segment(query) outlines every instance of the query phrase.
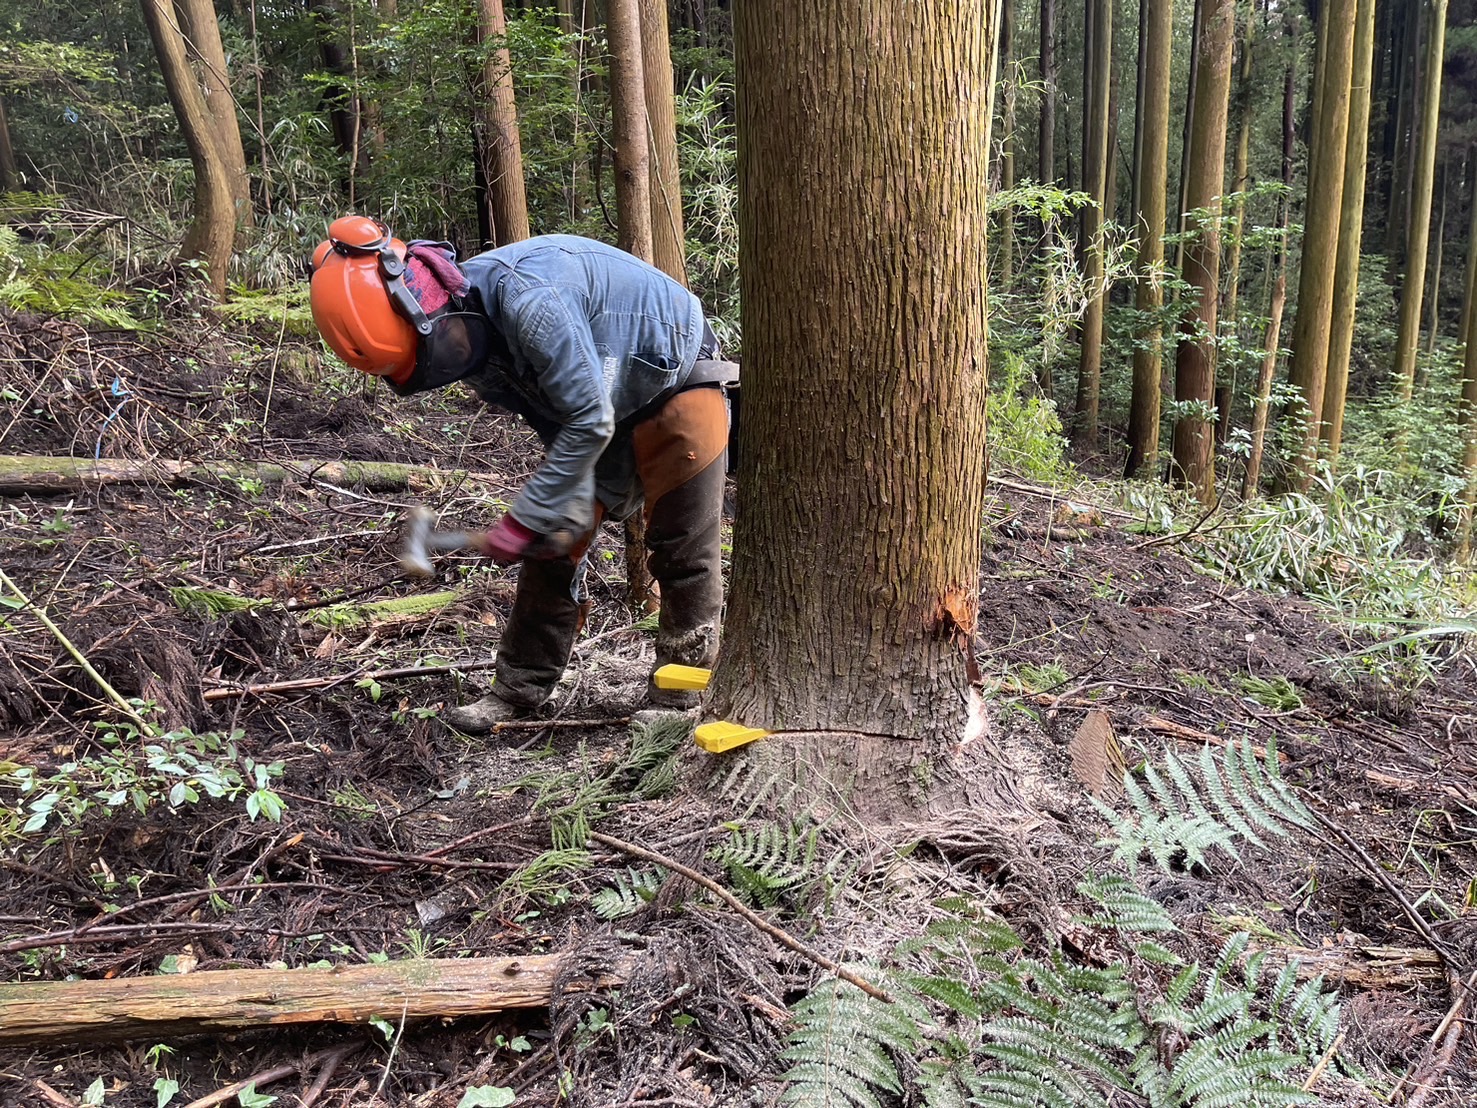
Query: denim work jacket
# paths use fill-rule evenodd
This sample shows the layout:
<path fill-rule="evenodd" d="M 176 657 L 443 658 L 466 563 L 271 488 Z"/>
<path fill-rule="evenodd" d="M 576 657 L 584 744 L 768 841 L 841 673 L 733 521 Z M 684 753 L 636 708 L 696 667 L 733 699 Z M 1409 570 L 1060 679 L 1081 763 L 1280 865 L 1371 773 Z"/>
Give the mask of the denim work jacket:
<path fill-rule="evenodd" d="M 582 534 L 592 526 L 597 497 L 614 518 L 623 518 L 639 508 L 641 497 L 629 431 L 660 400 L 681 388 L 696 361 L 706 325 L 699 299 L 662 272 L 623 251 L 594 240 L 568 235 L 547 235 L 488 251 L 462 265 L 471 284 L 469 306 L 486 313 L 505 348 L 494 349 L 485 367 L 467 379 L 482 399 L 524 416 L 545 443 L 547 457 L 523 487 L 510 512 L 520 523 L 541 534 L 564 531 Z"/>

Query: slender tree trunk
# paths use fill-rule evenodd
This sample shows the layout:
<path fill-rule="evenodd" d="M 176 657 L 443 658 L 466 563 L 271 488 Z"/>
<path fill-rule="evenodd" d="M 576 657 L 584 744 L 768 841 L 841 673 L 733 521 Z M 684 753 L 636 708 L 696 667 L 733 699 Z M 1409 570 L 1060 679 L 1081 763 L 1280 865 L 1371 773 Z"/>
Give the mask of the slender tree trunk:
<path fill-rule="evenodd" d="M 1134 127 L 1131 157 L 1130 218 L 1136 221 L 1142 208 L 1140 196 L 1143 134 L 1144 114 L 1143 106 L 1147 95 L 1145 84 L 1145 61 L 1150 44 L 1148 40 L 1148 5 L 1141 0 L 1138 4 L 1137 57 Z"/>
<path fill-rule="evenodd" d="M 834 780 L 843 793 L 895 814 L 924 773 L 927 793 L 962 785 L 958 777 L 932 772 L 972 729 L 970 641 L 975 629 L 984 480 L 987 186 L 990 142 L 988 78 L 991 48 L 986 5 L 942 0 L 863 6 L 847 0 L 748 0 L 735 8 L 739 102 L 740 243 L 745 321 L 745 422 L 754 428 L 741 458 L 733 582 L 711 711 L 728 720 L 796 732 L 750 746 L 751 756 Z"/>
<path fill-rule="evenodd" d="M 1278 476 L 1278 488 L 1304 490 L 1310 481 L 1319 438 L 1327 378 L 1335 271 L 1337 264 L 1349 120 L 1356 0 L 1330 0 L 1321 22 L 1323 71 L 1318 81 L 1305 210 L 1305 227 L 1288 383 L 1301 394 L 1301 404 L 1290 405 L 1284 417 L 1296 426 L 1294 440 L 1296 452 L 1286 473 Z"/>
<path fill-rule="evenodd" d="M 687 284 L 685 262 L 685 237 L 674 103 L 675 89 L 668 28 L 666 0 L 639 0 L 644 94 L 650 137 L 650 190 L 654 264 L 682 284 Z"/>
<path fill-rule="evenodd" d="M 1187 227 L 1189 168 L 1192 137 L 1192 124 L 1199 72 L 1200 46 L 1203 28 L 1202 4 L 1197 0 L 1193 6 L 1193 15 L 1190 52 L 1185 92 L 1185 104 L 1178 185 L 1176 195 L 1177 210 L 1174 216 L 1174 225 L 1180 237 L 1176 245 L 1174 268 L 1176 272 L 1183 272 L 1186 245 L 1184 235 Z"/>
<path fill-rule="evenodd" d="M 1461 312 L 1459 334 L 1461 341 L 1465 343 L 1472 324 L 1472 317 L 1477 298 L 1477 146 L 1471 146 L 1467 153 L 1468 176 L 1472 179 L 1468 190 L 1469 204 L 1469 229 L 1466 262 L 1463 283 L 1464 294 Z"/>
<path fill-rule="evenodd" d="M 169 0 L 141 0 L 142 10 L 154 44 L 164 82 L 191 157 L 195 179 L 193 216 L 177 257 L 180 262 L 197 261 L 205 264 L 209 289 L 217 298 L 224 294 L 235 229 L 235 207 L 229 175 L 216 148 L 204 99 L 188 62 L 184 40 L 175 23 L 175 15 Z"/>
<path fill-rule="evenodd" d="M 1083 168 L 1085 189 L 1092 201 L 1083 211 L 1083 264 L 1089 299 L 1082 319 L 1078 384 L 1075 409 L 1073 442 L 1078 451 L 1091 452 L 1097 449 L 1103 325 L 1105 301 L 1104 279 L 1103 230 L 1108 164 L 1108 111 L 1111 64 L 1112 0 L 1089 0 L 1091 40 L 1089 44 L 1091 99 L 1088 113 L 1084 118 Z"/>
<path fill-rule="evenodd" d="M 571 154 L 564 184 L 567 211 L 572 224 L 583 218 L 590 175 L 589 161 L 582 150 L 583 113 L 579 104 L 586 81 L 585 53 L 588 40 L 588 9 L 594 0 L 558 0 L 557 12 L 560 31 L 572 43 L 573 63 L 569 77 L 571 85 L 572 109 L 569 116 L 569 139 Z"/>
<path fill-rule="evenodd" d="M 1252 118 L 1253 46 L 1257 12 L 1254 5 L 1247 15 L 1243 37 L 1236 95 L 1237 107 L 1237 139 L 1233 156 L 1232 191 L 1234 195 L 1230 225 L 1230 240 L 1227 256 L 1222 317 L 1227 327 L 1233 331 L 1237 324 L 1238 293 L 1246 204 L 1244 195 L 1248 184 L 1250 138 Z"/>
<path fill-rule="evenodd" d="M 1462 561 L 1470 561 L 1472 552 L 1473 518 L 1477 508 L 1477 310 L 1468 317 L 1468 331 L 1465 337 L 1462 403 L 1459 419 L 1464 447 L 1463 470 L 1466 479 L 1465 502 L 1459 529 L 1459 548 Z M 1469 244 L 1469 252 L 1477 252 L 1477 239 Z M 1469 272 L 1476 271 L 1470 263 Z"/>
<path fill-rule="evenodd" d="M 638 0 L 608 0 L 607 26 L 618 231 L 619 247 L 648 262 L 653 262 L 653 213 L 645 81 L 643 75 L 640 8 Z M 637 607 L 652 608 L 654 585 L 646 564 L 644 524 L 639 514 L 628 519 L 624 526 L 628 602 Z"/>
<path fill-rule="evenodd" d="M 0 94 L 0 191 L 14 191 L 21 187 L 21 179 L 4 104 L 4 97 Z"/>
<path fill-rule="evenodd" d="M 1390 154 L 1390 188 L 1387 207 L 1385 253 L 1398 265 L 1408 237 L 1408 217 L 1416 135 L 1416 102 L 1420 87 L 1420 44 L 1423 27 L 1421 0 L 1396 0 L 1402 12 L 1402 42 L 1396 55 L 1397 73 L 1392 90 L 1396 99 L 1393 136 Z"/>
<path fill-rule="evenodd" d="M 1014 69 L 1014 16 L 1015 0 L 1001 0 L 1000 50 L 1001 72 L 1004 88 L 1002 120 L 1000 189 L 1008 194 L 1015 186 L 1015 145 L 1016 83 Z M 1001 285 L 1008 285 L 1013 275 L 1015 243 L 1014 212 L 1007 204 L 999 211 L 999 248 L 996 269 Z"/>
<path fill-rule="evenodd" d="M 1270 300 L 1269 320 L 1253 412 L 1251 447 L 1243 480 L 1242 498 L 1249 501 L 1258 494 L 1270 409 L 1270 395 L 1278 359 L 1281 331 L 1286 299 L 1291 196 L 1296 149 L 1296 67 L 1291 59 L 1285 68 L 1282 125 L 1283 137 L 1282 160 L 1282 177 L 1284 193 L 1279 204 L 1280 243 L 1275 267 L 1276 273 Z M 1295 36 L 1290 19 L 1285 25 L 1288 40 Z"/>
<path fill-rule="evenodd" d="M 1218 217 L 1223 184 L 1229 87 L 1235 28 L 1235 0 L 1198 0 L 1200 36 L 1196 47 L 1197 72 L 1186 189 L 1186 210 L 1208 210 L 1210 217 L 1184 252 L 1183 279 L 1197 299 L 1186 306 L 1176 358 L 1175 400 L 1196 405 L 1201 409 L 1181 416 L 1174 425 L 1174 480 L 1192 490 L 1203 503 L 1211 503 L 1215 497 L 1214 428 L 1207 415 L 1214 400 L 1214 340 L 1216 335 L 1220 244 Z"/>
<path fill-rule="evenodd" d="M 1426 335 L 1425 350 L 1428 356 L 1434 352 L 1438 334 L 1442 268 L 1444 257 L 1444 243 L 1446 219 L 1449 163 L 1443 160 L 1439 174 L 1440 185 L 1437 191 L 1441 198 L 1436 224 L 1434 248 L 1428 251 L 1431 257 L 1430 267 L 1431 271 L 1426 298 Z M 1417 376 L 1420 380 L 1422 367 L 1418 365 Z"/>
<path fill-rule="evenodd" d="M 1327 376 L 1322 408 L 1322 435 L 1328 457 L 1336 460 L 1340 450 L 1357 300 L 1365 195 L 1374 44 L 1374 20 L 1375 0 L 1357 0 L 1351 91 L 1331 317 Z"/>
<path fill-rule="evenodd" d="M 1105 221 L 1112 221 L 1117 219 L 1118 175 L 1118 143 L 1120 91 L 1119 71 L 1121 67 L 1120 56 L 1121 25 L 1120 21 L 1119 0 L 1107 0 L 1111 13 L 1109 40 L 1110 59 L 1108 93 L 1106 113 L 1107 123 L 1105 145 L 1103 217 Z"/>
<path fill-rule="evenodd" d="M 1038 131 L 1038 175 L 1042 183 L 1049 184 L 1057 180 L 1055 157 L 1057 78 L 1055 55 L 1056 23 L 1056 0 L 1040 0 L 1040 68 L 1041 86 L 1040 117 Z"/>
<path fill-rule="evenodd" d="M 1162 270 L 1164 259 L 1163 233 L 1165 228 L 1173 5 L 1171 0 L 1141 0 L 1140 97 L 1137 107 L 1138 161 L 1134 170 L 1139 207 L 1135 212 L 1135 224 L 1140 243 L 1135 307 L 1150 321 L 1138 338 L 1134 352 L 1126 476 L 1154 475 L 1158 468 L 1162 375 L 1162 331 L 1159 320 L 1163 302 Z"/>
<path fill-rule="evenodd" d="M 253 221 L 250 179 L 218 21 L 212 0 L 174 0 L 189 54 L 199 65 L 199 80 L 210 121 L 213 138 L 230 180 L 239 226 L 249 226 Z"/>
<path fill-rule="evenodd" d="M 1406 261 L 1406 279 L 1401 291 L 1395 370 L 1403 402 L 1410 399 L 1414 384 L 1429 235 L 1443 66 L 1447 0 L 1433 0 L 1424 86 L 1421 104 L 1421 120 L 1410 202 L 1410 230 Z"/>
<path fill-rule="evenodd" d="M 502 0 L 477 0 L 477 42 L 483 56 L 475 124 L 480 165 L 485 184 L 481 203 L 492 246 L 502 246 L 529 238 L 530 228 L 516 104 L 505 17 Z"/>

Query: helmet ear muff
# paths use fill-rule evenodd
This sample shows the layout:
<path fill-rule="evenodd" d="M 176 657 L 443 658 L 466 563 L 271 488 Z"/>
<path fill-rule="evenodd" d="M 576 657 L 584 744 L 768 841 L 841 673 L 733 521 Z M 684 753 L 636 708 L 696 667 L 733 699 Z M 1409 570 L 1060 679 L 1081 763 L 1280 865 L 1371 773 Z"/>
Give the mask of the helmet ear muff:
<path fill-rule="evenodd" d="M 381 253 L 342 251 L 332 238 L 319 246 L 314 254 L 315 266 L 310 285 L 310 305 L 315 324 L 330 348 L 351 367 L 373 376 L 405 377 L 415 368 L 418 335 L 416 327 L 395 307 L 381 269 Z M 404 244 L 392 239 L 385 243 L 386 252 L 403 259 Z"/>

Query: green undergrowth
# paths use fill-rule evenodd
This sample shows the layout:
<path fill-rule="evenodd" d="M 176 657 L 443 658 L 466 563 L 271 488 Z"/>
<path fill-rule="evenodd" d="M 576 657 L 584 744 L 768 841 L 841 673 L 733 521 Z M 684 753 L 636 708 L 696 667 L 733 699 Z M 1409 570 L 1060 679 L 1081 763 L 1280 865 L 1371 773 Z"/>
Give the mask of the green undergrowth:
<path fill-rule="evenodd" d="M 24 240 L 15 229 L 0 222 L 0 305 L 15 310 L 58 316 L 99 327 L 136 331 L 146 326 L 137 313 L 136 299 L 112 285 L 115 276 L 111 268 L 91 254 L 55 246 L 43 240 Z"/>

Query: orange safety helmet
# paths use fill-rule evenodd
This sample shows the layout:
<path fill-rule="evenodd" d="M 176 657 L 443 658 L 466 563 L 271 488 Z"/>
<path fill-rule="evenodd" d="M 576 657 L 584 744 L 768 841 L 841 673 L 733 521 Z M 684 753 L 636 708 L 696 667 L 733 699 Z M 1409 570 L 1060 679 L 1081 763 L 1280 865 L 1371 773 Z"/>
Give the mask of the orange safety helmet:
<path fill-rule="evenodd" d="M 314 250 L 310 295 L 311 314 L 322 337 L 340 358 L 355 369 L 403 384 L 415 369 L 420 338 L 430 334 L 433 325 L 405 283 L 407 244 L 392 237 L 385 224 L 364 216 L 344 216 L 329 225 L 329 238 Z"/>

